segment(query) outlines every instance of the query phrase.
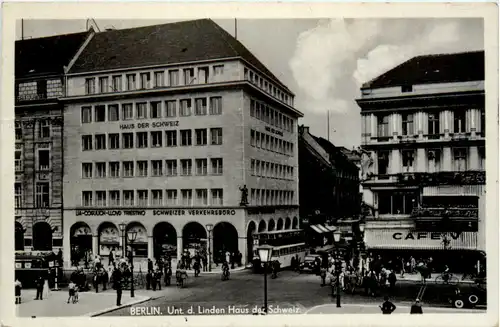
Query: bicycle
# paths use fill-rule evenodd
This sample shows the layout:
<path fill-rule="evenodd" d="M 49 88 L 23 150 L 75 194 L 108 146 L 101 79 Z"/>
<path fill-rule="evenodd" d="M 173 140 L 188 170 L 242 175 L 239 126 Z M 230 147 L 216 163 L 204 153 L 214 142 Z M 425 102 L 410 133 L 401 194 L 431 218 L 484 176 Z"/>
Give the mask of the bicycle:
<path fill-rule="evenodd" d="M 435 280 L 436 283 L 439 284 L 451 285 L 455 285 L 459 283 L 459 279 L 456 277 L 451 273 L 441 273 L 441 275 L 437 276 Z"/>

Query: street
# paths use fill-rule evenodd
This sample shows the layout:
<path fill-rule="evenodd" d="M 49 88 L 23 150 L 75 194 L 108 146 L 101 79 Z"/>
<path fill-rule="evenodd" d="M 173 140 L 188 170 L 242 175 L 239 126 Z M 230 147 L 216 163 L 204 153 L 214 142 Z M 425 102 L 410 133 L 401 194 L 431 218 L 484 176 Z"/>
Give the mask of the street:
<path fill-rule="evenodd" d="M 190 275 L 186 288 L 180 289 L 175 286 L 170 286 L 164 295 L 158 292 L 158 297 L 136 307 L 119 309 L 105 314 L 111 316 L 118 316 L 158 314 L 168 315 L 173 314 L 181 315 L 187 313 L 190 308 L 197 314 L 252 314 L 263 306 L 264 298 L 264 279 L 263 275 L 252 274 L 249 270 L 236 273 L 233 273 L 229 281 L 220 281 L 220 274 L 205 275 L 195 278 Z M 273 308 L 273 313 L 304 313 L 316 306 L 328 304 L 335 304 L 335 299 L 331 295 L 331 290 L 330 286 L 320 287 L 320 277 L 313 274 L 300 274 L 289 271 L 282 271 L 277 279 L 272 279 L 268 275 L 268 305 Z M 440 307 L 439 312 L 458 312 L 446 301 L 455 287 L 431 283 L 429 284 L 422 300 L 424 306 Z M 396 289 L 392 293 L 391 299 L 398 305 L 409 307 L 419 291 L 420 285 L 413 281 L 402 281 L 397 283 Z M 352 295 L 342 294 L 341 301 L 346 308 L 342 309 L 342 313 L 349 313 L 347 308 L 358 305 L 362 308 L 368 308 L 372 307 L 378 310 L 378 305 L 382 302 L 383 294 L 373 297 L 357 294 Z M 360 288 L 357 293 L 364 291 Z M 359 308 L 354 311 L 359 312 Z M 473 310 L 479 312 L 483 310 Z"/>

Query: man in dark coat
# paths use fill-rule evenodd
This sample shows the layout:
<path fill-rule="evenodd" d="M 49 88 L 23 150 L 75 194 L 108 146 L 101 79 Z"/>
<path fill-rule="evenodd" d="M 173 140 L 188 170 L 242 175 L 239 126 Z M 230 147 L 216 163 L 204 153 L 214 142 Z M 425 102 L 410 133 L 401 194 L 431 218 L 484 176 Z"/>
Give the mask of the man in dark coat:
<path fill-rule="evenodd" d="M 116 304 L 117 306 L 121 306 L 122 288 L 122 273 L 120 269 L 121 268 L 115 268 L 112 275 L 113 283 L 113 287 L 116 291 L 117 297 Z"/>
<path fill-rule="evenodd" d="M 418 298 L 417 298 L 415 302 L 411 307 L 410 314 L 423 314 L 423 312 L 421 304 Z"/>
<path fill-rule="evenodd" d="M 396 287 L 395 286 L 397 279 L 396 274 L 394 270 L 392 270 L 389 275 L 388 277 L 389 285 L 390 285 L 390 289 L 392 290 Z"/>
<path fill-rule="evenodd" d="M 40 275 L 36 281 L 36 296 L 35 300 L 43 300 L 43 296 L 44 278 L 41 276 Z"/>
<path fill-rule="evenodd" d="M 396 306 L 390 301 L 388 296 L 385 296 L 384 298 L 384 302 L 380 307 L 382 311 L 383 314 L 392 314 L 396 308 Z"/>

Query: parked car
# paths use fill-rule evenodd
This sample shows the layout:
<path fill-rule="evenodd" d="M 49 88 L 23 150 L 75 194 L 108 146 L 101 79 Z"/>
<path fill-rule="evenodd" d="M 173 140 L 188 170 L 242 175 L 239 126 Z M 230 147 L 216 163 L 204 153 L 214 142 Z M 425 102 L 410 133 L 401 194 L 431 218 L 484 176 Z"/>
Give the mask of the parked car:
<path fill-rule="evenodd" d="M 314 270 L 316 266 L 317 258 L 319 258 L 321 264 L 321 256 L 316 254 L 311 254 L 313 255 L 307 255 L 304 259 L 304 261 L 300 263 L 299 270 L 300 274 L 301 273 L 304 271 L 314 272 Z"/>
<path fill-rule="evenodd" d="M 486 305 L 487 297 L 486 290 L 479 287 L 474 287 L 463 291 L 459 288 L 455 288 L 455 293 L 450 300 L 453 307 L 456 308 L 473 308 L 479 305 Z"/>

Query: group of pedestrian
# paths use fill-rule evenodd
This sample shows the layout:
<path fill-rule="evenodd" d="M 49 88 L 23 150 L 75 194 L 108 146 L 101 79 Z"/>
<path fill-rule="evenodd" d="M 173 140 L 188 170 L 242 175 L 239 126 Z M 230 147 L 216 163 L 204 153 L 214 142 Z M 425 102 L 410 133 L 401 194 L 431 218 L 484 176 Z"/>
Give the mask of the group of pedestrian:
<path fill-rule="evenodd" d="M 214 258 L 214 263 L 215 261 L 216 266 L 225 262 L 226 262 L 231 266 L 231 270 L 235 268 L 235 266 L 241 267 L 242 265 L 242 255 L 240 251 L 233 252 L 220 250 L 216 255 Z"/>
<path fill-rule="evenodd" d="M 391 314 L 396 310 L 396 306 L 390 301 L 388 296 L 384 296 L 384 302 L 379 306 L 383 314 Z M 422 306 L 419 299 L 417 298 L 410 308 L 410 314 L 423 314 L 423 311 Z"/>

